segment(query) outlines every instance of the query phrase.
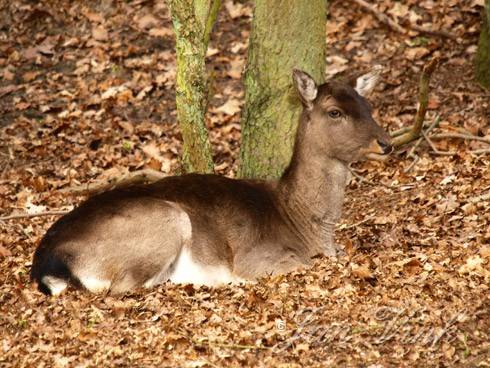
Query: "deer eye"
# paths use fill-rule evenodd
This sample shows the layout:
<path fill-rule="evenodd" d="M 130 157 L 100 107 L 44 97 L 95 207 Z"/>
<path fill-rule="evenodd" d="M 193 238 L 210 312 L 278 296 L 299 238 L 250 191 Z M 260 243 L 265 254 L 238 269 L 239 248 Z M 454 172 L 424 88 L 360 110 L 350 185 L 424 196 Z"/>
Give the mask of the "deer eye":
<path fill-rule="evenodd" d="M 342 115 L 341 111 L 336 109 L 334 110 L 332 110 L 328 112 L 329 117 L 335 119 L 337 119 L 341 117 Z"/>

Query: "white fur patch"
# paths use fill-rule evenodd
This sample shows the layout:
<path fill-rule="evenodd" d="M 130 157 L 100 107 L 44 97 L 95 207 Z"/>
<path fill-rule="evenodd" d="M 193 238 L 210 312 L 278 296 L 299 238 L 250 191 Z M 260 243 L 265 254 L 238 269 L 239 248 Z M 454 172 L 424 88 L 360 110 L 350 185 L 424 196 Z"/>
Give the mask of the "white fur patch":
<path fill-rule="evenodd" d="M 68 284 L 65 280 L 51 276 L 44 276 L 41 281 L 45 286 L 49 288 L 51 295 L 58 295 L 64 290 L 65 290 L 68 285 Z"/>
<path fill-rule="evenodd" d="M 111 285 L 111 281 L 109 280 L 102 280 L 95 277 L 89 276 L 78 276 L 79 280 L 82 285 L 88 290 L 92 292 L 99 292 L 104 291 L 109 289 Z"/>
<path fill-rule="evenodd" d="M 176 260 L 179 254 L 175 254 L 175 257 L 164 264 L 161 269 L 159 273 L 155 274 L 152 278 L 148 279 L 144 284 L 144 288 L 150 288 L 165 282 L 170 279 L 170 272 L 169 268 L 172 263 Z M 190 241 L 192 237 L 192 224 L 190 219 L 188 215 L 185 211 L 181 210 L 180 215 L 176 220 L 178 221 L 178 225 L 181 235 L 181 240 L 184 245 Z M 180 209 L 177 205 L 171 202 L 167 202 L 171 205 Z"/>
<path fill-rule="evenodd" d="M 238 283 L 242 281 L 231 273 L 230 269 L 225 266 L 215 266 L 205 265 L 194 260 L 190 251 L 187 247 L 184 247 L 178 258 L 173 271 L 169 276 L 169 280 L 174 283 L 188 283 L 198 285 L 214 286 L 231 283 Z"/>
<path fill-rule="evenodd" d="M 376 85 L 380 79 L 380 75 L 383 69 L 380 65 L 376 65 L 372 70 L 372 71 L 357 78 L 356 83 L 355 89 L 361 96 L 365 96 L 369 95 Z"/>
<path fill-rule="evenodd" d="M 167 263 L 161 270 L 158 274 L 149 279 L 144 283 L 144 287 L 146 288 L 150 288 L 165 282 L 170 279 L 169 278 L 169 266 Z"/>

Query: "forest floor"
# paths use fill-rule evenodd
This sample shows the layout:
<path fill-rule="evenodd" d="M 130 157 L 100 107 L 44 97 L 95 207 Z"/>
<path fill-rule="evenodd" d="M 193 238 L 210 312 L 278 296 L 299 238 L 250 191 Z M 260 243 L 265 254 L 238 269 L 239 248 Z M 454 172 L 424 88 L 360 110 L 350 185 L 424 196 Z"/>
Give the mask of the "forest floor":
<path fill-rule="evenodd" d="M 386 367 L 443 366 L 490 367 L 490 163 L 489 144 L 475 139 L 434 138 L 436 149 L 454 153 L 440 156 L 424 140 L 415 153 L 419 158 L 414 166 L 407 147 L 398 151 L 386 162 L 365 162 L 355 165 L 363 180 L 355 178 L 348 187 L 344 213 L 336 237 L 348 255 L 336 261 L 321 258 L 312 269 L 278 277 L 262 279 L 257 284 L 214 288 L 166 285 L 116 298 L 71 290 L 58 297 L 47 298 L 35 289 L 28 277 L 35 245 L 58 216 L 47 216 L 0 221 L 0 367 L 170 366 L 194 367 L 263 366 L 277 367 L 324 366 Z M 142 168 L 151 168 L 170 173 L 178 172 L 181 138 L 175 117 L 175 59 L 173 35 L 165 1 L 43 1 L 13 0 L 0 4 L 0 216 L 74 208 L 84 197 L 63 195 L 60 189 Z M 404 34 L 394 32 L 350 1 L 331 0 L 328 22 L 328 75 L 367 70 L 377 62 L 387 69 L 372 99 L 378 121 L 391 131 L 412 124 L 416 108 L 418 79 L 423 65 L 435 55 L 442 60 L 432 79 L 427 121 L 441 120 L 434 133 L 470 134 L 490 139 L 490 94 L 474 83 L 473 68 L 483 0 L 414 1 L 376 1 L 377 8 L 393 18 L 451 32 L 457 39 L 411 32 Z M 233 177 L 236 170 L 240 136 L 239 112 L 243 103 L 242 70 L 245 62 L 252 10 L 251 3 L 225 0 L 209 48 L 211 95 L 208 120 L 217 172 Z"/>

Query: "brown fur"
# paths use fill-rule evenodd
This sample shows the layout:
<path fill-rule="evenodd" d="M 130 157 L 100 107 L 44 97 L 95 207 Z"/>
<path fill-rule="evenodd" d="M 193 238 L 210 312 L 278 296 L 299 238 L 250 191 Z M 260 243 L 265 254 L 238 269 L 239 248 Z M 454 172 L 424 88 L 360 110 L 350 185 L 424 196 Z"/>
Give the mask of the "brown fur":
<path fill-rule="evenodd" d="M 293 156 L 289 167 L 279 181 L 235 180 L 213 175 L 193 174 L 166 178 L 153 184 L 113 190 L 93 197 L 55 223 L 42 240 L 34 256 L 32 276 L 40 285 L 41 290 L 51 293 L 43 277 L 51 276 L 68 281 L 76 286 L 84 286 L 80 275 L 87 275 L 110 281 L 110 291 L 116 293 L 134 289 L 161 272 L 161 282 L 170 275 L 183 248 L 188 246 L 195 262 L 208 266 L 223 266 L 239 279 L 252 279 L 270 274 L 284 273 L 311 263 L 313 256 L 323 253 L 334 257 L 338 250 L 333 241 L 334 227 L 340 216 L 345 186 L 349 177 L 347 164 L 360 158 L 367 152 L 385 152 L 377 142 L 389 147 L 389 136 L 373 121 L 369 104 L 348 85 L 340 82 L 324 84 L 311 94 L 303 89 L 315 84 L 306 73 L 295 72 L 296 84 L 305 105 L 299 124 Z M 328 114 L 333 109 L 341 111 L 342 119 L 333 119 Z M 185 230 L 189 219 L 191 233 Z M 307 96 L 315 96 L 310 102 Z"/>

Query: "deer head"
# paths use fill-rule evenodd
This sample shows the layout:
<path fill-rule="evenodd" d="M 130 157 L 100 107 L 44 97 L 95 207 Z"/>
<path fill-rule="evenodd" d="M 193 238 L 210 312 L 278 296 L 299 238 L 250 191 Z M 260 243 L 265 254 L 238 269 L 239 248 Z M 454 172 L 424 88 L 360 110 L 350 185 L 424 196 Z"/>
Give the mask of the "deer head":
<path fill-rule="evenodd" d="M 303 146 L 307 146 L 314 156 L 321 155 L 336 159 L 346 164 L 375 155 L 385 155 L 391 153 L 392 149 L 390 136 L 379 126 L 372 116 L 372 109 L 365 97 L 373 90 L 379 78 L 380 67 L 375 67 L 371 72 L 357 78 L 354 87 L 345 82 L 329 81 L 321 85 L 317 85 L 311 76 L 305 72 L 298 70 L 293 70 L 293 81 L 304 105 L 304 109 L 298 133 L 298 138 L 303 140 Z"/>

